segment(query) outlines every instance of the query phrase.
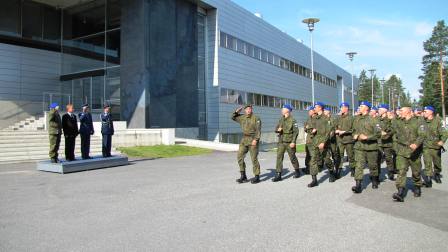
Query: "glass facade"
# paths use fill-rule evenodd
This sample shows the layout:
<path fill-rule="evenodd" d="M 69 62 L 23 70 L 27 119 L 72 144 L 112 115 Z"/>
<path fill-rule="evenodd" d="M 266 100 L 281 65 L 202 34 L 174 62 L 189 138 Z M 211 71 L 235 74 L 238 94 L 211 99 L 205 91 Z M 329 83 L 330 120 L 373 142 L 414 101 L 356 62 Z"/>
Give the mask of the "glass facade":
<path fill-rule="evenodd" d="M 206 49 L 205 45 L 206 35 L 206 16 L 202 14 L 198 13 L 197 24 L 198 58 L 198 118 L 198 122 L 199 134 L 198 138 L 205 140 L 207 139 L 207 128 L 206 105 L 206 58 Z"/>

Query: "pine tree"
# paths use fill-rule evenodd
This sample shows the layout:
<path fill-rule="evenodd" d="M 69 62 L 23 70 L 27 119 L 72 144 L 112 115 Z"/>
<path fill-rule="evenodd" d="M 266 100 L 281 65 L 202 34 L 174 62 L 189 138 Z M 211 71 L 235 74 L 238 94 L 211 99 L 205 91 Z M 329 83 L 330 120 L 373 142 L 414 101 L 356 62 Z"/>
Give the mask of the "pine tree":
<path fill-rule="evenodd" d="M 422 44 L 426 53 L 423 57 L 422 62 L 423 68 L 422 66 L 423 75 L 419 77 L 421 81 L 421 88 L 419 91 L 421 95 L 420 100 L 420 106 L 433 105 L 440 114 L 442 110 L 441 95 L 440 62 L 440 53 L 447 53 L 448 43 L 448 28 L 443 20 L 437 22 L 437 24 L 433 29 L 431 37 Z M 446 69 L 447 63 L 445 59 L 444 64 L 445 70 L 443 74 L 444 82 L 446 83 Z M 445 85 L 445 93 L 446 97 L 448 89 L 446 85 Z M 448 110 L 447 103 L 445 105 Z M 447 101 L 445 97 L 445 104 Z"/>

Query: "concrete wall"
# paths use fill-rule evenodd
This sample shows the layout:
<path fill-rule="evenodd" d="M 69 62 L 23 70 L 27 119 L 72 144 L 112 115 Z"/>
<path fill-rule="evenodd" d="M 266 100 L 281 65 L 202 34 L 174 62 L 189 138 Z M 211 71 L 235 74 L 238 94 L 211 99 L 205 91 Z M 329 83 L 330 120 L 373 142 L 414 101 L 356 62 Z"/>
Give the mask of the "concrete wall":
<path fill-rule="evenodd" d="M 52 92 L 56 93 L 60 92 L 59 84 L 60 54 L 61 53 L 0 43 L 0 128 L 4 128 L 19 121 L 31 116 L 37 115 L 42 113 L 42 108 L 43 92 Z"/>
<path fill-rule="evenodd" d="M 191 97 L 197 97 L 197 39 L 196 35 L 197 11 L 196 5 L 189 1 L 181 0 L 138 0 L 134 1 L 123 1 L 122 11 L 121 40 L 121 117 L 128 122 L 130 127 L 138 128 L 197 127 L 198 123 L 198 111 L 197 100 Z"/>

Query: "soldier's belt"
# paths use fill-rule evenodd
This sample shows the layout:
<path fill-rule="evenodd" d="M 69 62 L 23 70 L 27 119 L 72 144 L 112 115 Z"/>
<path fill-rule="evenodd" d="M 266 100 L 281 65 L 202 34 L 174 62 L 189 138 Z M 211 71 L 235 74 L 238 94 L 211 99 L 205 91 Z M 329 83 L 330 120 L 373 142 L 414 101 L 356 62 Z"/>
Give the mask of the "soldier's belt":
<path fill-rule="evenodd" d="M 253 137 L 256 135 L 254 134 L 243 134 L 243 136 L 249 137 Z"/>

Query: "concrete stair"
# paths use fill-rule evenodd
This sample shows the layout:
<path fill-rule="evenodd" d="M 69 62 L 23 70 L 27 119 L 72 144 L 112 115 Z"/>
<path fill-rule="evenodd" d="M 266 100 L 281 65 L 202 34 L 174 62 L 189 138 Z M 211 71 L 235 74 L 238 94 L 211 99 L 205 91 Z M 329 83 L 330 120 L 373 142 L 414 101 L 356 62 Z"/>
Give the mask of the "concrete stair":
<path fill-rule="evenodd" d="M 8 128 L 4 130 L 8 131 L 13 130 L 19 131 L 28 130 L 45 130 L 45 117 L 41 117 L 37 118 L 33 116 L 8 127 Z"/>
<path fill-rule="evenodd" d="M 18 130 L 0 130 L 0 164 L 24 162 L 36 161 L 48 159 L 49 143 L 48 132 L 41 130 L 29 130 L 22 129 Z M 102 140 L 100 135 L 93 135 L 91 138 L 91 144 L 90 155 L 101 155 L 102 150 L 101 144 Z M 64 159 L 64 154 L 65 144 L 64 137 L 62 136 L 59 154 L 59 159 Z M 76 139 L 75 156 L 81 158 L 80 147 L 80 137 L 78 136 Z"/>

